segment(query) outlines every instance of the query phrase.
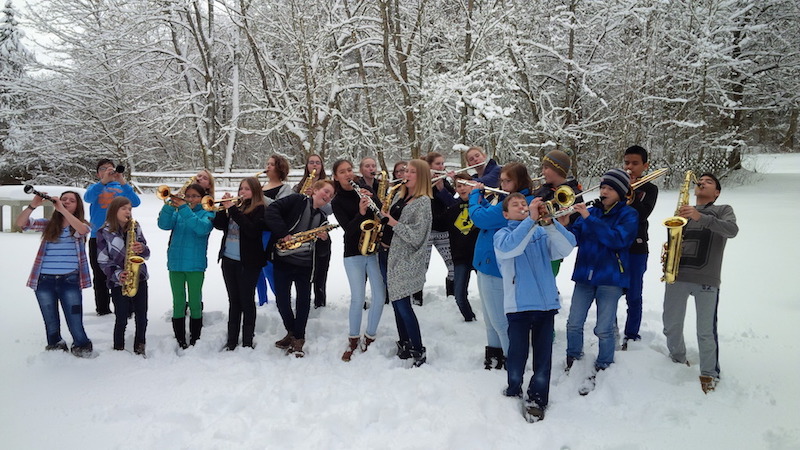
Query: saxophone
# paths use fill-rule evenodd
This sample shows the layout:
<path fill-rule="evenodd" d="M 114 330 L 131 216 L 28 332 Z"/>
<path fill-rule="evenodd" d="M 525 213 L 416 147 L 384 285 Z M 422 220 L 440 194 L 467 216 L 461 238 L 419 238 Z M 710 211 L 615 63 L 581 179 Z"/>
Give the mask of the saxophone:
<path fill-rule="evenodd" d="M 312 186 L 314 179 L 316 175 L 316 167 L 305 180 L 299 192 L 301 194 L 305 195 L 306 191 Z"/>
<path fill-rule="evenodd" d="M 132 217 L 128 225 L 124 271 L 128 274 L 122 286 L 122 294 L 127 297 L 135 297 L 138 291 L 139 281 L 139 266 L 144 263 L 144 258 L 135 254 L 133 250 L 133 244 L 137 241 L 136 230 L 137 223 Z"/>
<path fill-rule="evenodd" d="M 663 224 L 668 230 L 668 240 L 663 246 L 661 260 L 663 267 L 663 274 L 661 281 L 671 284 L 675 282 L 677 278 L 682 249 L 683 230 L 688 221 L 687 219 L 678 215 L 680 208 L 689 204 L 689 189 L 693 179 L 696 183 L 696 178 L 693 172 L 690 170 L 686 172 L 684 181 L 680 189 L 678 202 L 675 215 L 664 220 Z"/>
<path fill-rule="evenodd" d="M 337 224 L 328 224 L 315 228 L 294 234 L 291 240 L 285 241 L 280 241 L 275 245 L 278 250 L 284 251 L 297 249 L 304 243 L 317 240 L 317 234 L 321 232 L 327 232 L 340 226 Z"/>
<path fill-rule="evenodd" d="M 375 219 L 369 219 L 364 221 L 359 225 L 362 232 L 360 236 L 358 246 L 361 254 L 365 256 L 375 253 L 378 248 L 378 242 L 380 241 L 383 231 L 383 227 L 386 221 L 385 216 L 370 199 L 370 203 L 369 207 L 375 215 Z M 376 195 L 380 198 L 387 189 L 388 181 L 388 176 L 385 171 L 381 171 L 381 177 Z M 365 196 L 360 192 L 360 188 L 354 180 L 349 180 L 352 186 L 361 199 Z"/>

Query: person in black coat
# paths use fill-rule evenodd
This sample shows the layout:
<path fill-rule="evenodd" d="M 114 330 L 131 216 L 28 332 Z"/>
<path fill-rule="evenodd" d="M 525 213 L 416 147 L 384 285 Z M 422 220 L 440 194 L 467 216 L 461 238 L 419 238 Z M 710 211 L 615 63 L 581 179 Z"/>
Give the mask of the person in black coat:
<path fill-rule="evenodd" d="M 213 221 L 214 228 L 224 231 L 222 243 L 218 258 L 222 265 L 222 270 L 229 301 L 229 313 L 227 341 L 224 349 L 230 351 L 235 349 L 238 344 L 241 323 L 242 346 L 253 348 L 256 317 L 256 309 L 254 298 L 257 281 L 262 268 L 266 264 L 267 256 L 262 243 L 262 233 L 265 229 L 264 217 L 265 207 L 260 184 L 254 176 L 241 181 L 238 191 L 239 207 L 232 201 L 223 201 L 221 205 L 225 210 L 216 214 Z M 231 199 L 230 194 L 226 193 L 222 199 Z"/>
<path fill-rule="evenodd" d="M 317 261 L 316 254 L 317 243 L 313 240 L 292 251 L 282 251 L 275 247 L 278 242 L 291 240 L 294 234 L 310 230 L 327 224 L 327 214 L 321 209 L 330 203 L 334 193 L 334 183 L 330 180 L 320 180 L 313 184 L 311 197 L 300 194 L 294 194 L 275 201 L 267 209 L 265 215 L 267 226 L 272 233 L 269 249 L 271 259 L 274 265 L 276 304 L 287 332 L 286 336 L 275 343 L 276 346 L 297 357 L 303 357 L 306 326 L 310 310 L 311 294 L 311 284 Z M 297 292 L 296 313 L 291 310 L 291 289 L 293 283 Z M 320 232 L 316 236 L 324 241 L 329 240 L 328 232 Z"/>

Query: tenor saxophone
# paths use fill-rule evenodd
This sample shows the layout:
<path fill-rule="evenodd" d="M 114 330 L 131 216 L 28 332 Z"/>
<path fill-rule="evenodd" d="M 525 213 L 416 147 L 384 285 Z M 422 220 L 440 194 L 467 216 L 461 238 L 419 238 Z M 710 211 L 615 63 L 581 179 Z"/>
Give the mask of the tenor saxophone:
<path fill-rule="evenodd" d="M 124 270 L 127 274 L 126 279 L 122 286 L 122 294 L 127 297 L 133 297 L 137 295 L 139 284 L 139 266 L 144 263 L 144 258 L 135 254 L 133 248 L 134 243 L 137 241 L 136 230 L 137 222 L 131 218 L 128 227 L 126 247 L 126 253 Z"/>
<path fill-rule="evenodd" d="M 280 241 L 276 244 L 276 248 L 280 250 L 293 250 L 299 248 L 304 243 L 316 240 L 317 238 L 317 234 L 321 232 L 327 232 L 340 226 L 337 224 L 329 224 L 294 234 L 291 240 L 284 241 Z"/>
<path fill-rule="evenodd" d="M 671 284 L 675 282 L 677 278 L 682 249 L 683 230 L 688 221 L 687 219 L 678 215 L 681 207 L 689 204 L 689 190 L 693 180 L 697 181 L 694 174 L 691 170 L 686 172 L 684 181 L 680 189 L 678 203 L 676 209 L 675 215 L 664 220 L 663 224 L 668 230 L 668 240 L 663 246 L 661 260 L 663 267 L 663 274 L 661 281 Z"/>

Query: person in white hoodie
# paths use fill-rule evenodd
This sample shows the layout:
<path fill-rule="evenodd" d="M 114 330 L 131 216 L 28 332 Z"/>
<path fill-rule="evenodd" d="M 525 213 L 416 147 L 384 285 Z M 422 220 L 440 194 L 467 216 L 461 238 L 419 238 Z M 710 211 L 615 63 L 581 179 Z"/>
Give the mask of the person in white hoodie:
<path fill-rule="evenodd" d="M 522 397 L 522 383 L 530 345 L 533 350 L 533 373 L 523 405 L 523 414 L 530 423 L 542 420 L 549 400 L 549 391 L 552 357 L 554 318 L 560 308 L 559 296 L 551 266 L 551 261 L 561 259 L 569 255 L 576 244 L 575 236 L 559 223 L 548 219 L 544 225 L 539 223 L 540 211 L 545 206 L 540 198 L 535 198 L 528 204 L 523 194 L 513 193 L 503 201 L 503 215 L 508 221 L 508 226 L 497 231 L 494 237 L 495 252 L 502 277 L 504 293 L 504 311 L 508 320 L 509 349 L 506 363 L 508 384 L 503 394 L 510 397 Z"/>

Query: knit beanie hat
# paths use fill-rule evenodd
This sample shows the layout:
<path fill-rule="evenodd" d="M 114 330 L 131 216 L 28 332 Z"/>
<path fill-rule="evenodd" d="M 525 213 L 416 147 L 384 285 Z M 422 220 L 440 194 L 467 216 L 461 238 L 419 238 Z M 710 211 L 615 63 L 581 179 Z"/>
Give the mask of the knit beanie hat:
<path fill-rule="evenodd" d="M 621 201 L 624 201 L 630 189 L 630 176 L 624 171 L 620 169 L 611 169 L 602 176 L 600 183 L 601 186 L 605 185 L 610 187 L 618 193 Z"/>
<path fill-rule="evenodd" d="M 558 150 L 552 150 L 545 155 L 540 165 L 548 167 L 558 173 L 563 177 L 566 177 L 571 167 L 571 161 L 570 157 L 566 152 Z"/>

